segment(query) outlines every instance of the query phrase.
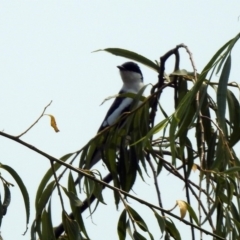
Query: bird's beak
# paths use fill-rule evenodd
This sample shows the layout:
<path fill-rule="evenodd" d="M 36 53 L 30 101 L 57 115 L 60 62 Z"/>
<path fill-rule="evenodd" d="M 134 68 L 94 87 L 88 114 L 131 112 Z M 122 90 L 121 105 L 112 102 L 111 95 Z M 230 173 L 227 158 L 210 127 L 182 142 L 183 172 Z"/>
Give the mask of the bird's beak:
<path fill-rule="evenodd" d="M 116 67 L 120 69 L 118 70 L 124 70 L 124 67 L 122 66 L 118 66 Z"/>

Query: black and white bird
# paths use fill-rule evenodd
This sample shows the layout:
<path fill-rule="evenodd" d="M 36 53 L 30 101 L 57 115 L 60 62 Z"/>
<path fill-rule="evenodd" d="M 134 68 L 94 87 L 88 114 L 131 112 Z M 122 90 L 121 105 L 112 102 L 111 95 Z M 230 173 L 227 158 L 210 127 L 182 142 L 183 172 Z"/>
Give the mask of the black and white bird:
<path fill-rule="evenodd" d="M 141 71 L 139 67 L 136 63 L 132 62 L 127 62 L 123 64 L 119 66 L 118 66 L 121 78 L 123 82 L 123 86 L 119 92 L 119 94 L 128 93 L 132 93 L 137 94 L 144 85 L 143 82 L 143 76 Z M 127 97 L 117 97 L 109 109 L 98 131 L 98 133 L 107 127 L 113 125 L 119 118 L 122 114 L 129 111 L 132 103 L 134 99 Z M 89 169 L 101 159 L 101 151 L 95 151 L 91 160 L 87 168 L 90 168 Z"/>
<path fill-rule="evenodd" d="M 127 62 L 119 66 L 118 66 L 123 83 L 123 85 L 120 91 L 119 90 L 119 94 L 128 93 L 133 93 L 137 94 L 144 84 L 143 83 L 143 76 L 141 71 L 139 67 L 136 63 L 132 62 Z M 133 100 L 134 99 L 130 98 L 126 97 L 127 98 L 116 98 L 115 100 L 108 111 L 98 131 L 99 132 L 115 123 L 118 118 L 125 112 L 129 111 L 129 109 Z"/>

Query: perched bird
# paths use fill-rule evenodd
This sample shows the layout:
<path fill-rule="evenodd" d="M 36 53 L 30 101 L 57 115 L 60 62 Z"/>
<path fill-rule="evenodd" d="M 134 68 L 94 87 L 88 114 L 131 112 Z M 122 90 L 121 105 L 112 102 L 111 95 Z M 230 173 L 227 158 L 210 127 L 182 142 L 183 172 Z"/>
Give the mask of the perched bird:
<path fill-rule="evenodd" d="M 143 76 L 141 71 L 139 67 L 136 63 L 132 62 L 127 62 L 119 66 L 118 66 L 123 83 L 123 85 L 120 91 L 119 90 L 119 94 L 128 93 L 133 93 L 137 94 L 144 84 L 143 83 Z M 130 106 L 133 100 L 132 98 L 126 98 L 116 98 L 115 100 L 108 111 L 98 131 L 99 132 L 103 130 L 105 128 L 114 124 L 119 117 L 125 112 L 129 111 Z"/>
<path fill-rule="evenodd" d="M 123 82 L 123 85 L 119 92 L 119 94 L 128 93 L 133 93 L 137 94 L 142 87 L 144 86 L 143 81 L 143 76 L 141 71 L 139 67 L 136 63 L 132 62 L 127 62 L 123 64 L 119 66 L 118 66 L 121 78 Z M 133 99 L 128 97 L 117 97 L 109 109 L 98 131 L 98 133 L 107 127 L 113 125 L 123 113 L 127 112 L 130 110 L 131 104 L 133 101 Z M 85 168 L 89 169 L 101 159 L 101 152 L 100 150 L 96 150 L 93 155 L 91 159 L 90 163 L 86 164 Z"/>

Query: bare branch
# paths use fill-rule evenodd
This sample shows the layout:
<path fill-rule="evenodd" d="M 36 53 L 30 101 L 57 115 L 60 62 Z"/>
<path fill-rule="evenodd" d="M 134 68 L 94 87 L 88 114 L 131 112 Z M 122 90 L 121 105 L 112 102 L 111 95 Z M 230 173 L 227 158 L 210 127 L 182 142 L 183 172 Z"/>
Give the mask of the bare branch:
<path fill-rule="evenodd" d="M 42 113 L 36 121 L 26 130 L 22 133 L 17 136 L 16 137 L 16 138 L 20 138 L 21 137 L 29 131 L 33 126 L 37 124 L 37 123 L 43 116 L 47 108 L 51 105 L 52 101 L 52 99 L 49 104 L 45 107 Z"/>

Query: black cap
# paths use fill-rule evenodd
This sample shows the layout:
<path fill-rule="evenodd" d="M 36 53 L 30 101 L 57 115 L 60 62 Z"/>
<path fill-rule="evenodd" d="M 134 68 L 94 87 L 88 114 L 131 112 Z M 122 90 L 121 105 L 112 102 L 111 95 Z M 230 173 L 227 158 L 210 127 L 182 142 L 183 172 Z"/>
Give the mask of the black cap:
<path fill-rule="evenodd" d="M 121 65 L 122 66 L 117 66 L 120 70 L 125 71 L 130 71 L 138 73 L 142 75 L 142 73 L 139 67 L 136 63 L 132 62 L 127 62 Z"/>

